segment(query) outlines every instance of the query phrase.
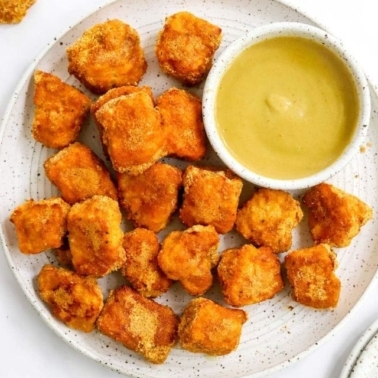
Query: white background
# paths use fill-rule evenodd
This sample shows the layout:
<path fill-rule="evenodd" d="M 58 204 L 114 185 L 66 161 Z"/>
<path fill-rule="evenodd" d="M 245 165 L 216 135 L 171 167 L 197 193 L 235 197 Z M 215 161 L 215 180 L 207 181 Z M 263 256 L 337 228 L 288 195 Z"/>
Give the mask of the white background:
<path fill-rule="evenodd" d="M 97 378 L 120 378 L 119 374 L 110 370 L 82 355 L 57 337 L 40 318 L 24 296 L 11 272 L 3 255 L 0 250 L 0 378 L 7 378 L 64 378 L 80 378 L 84 377 Z M 4 114 L 7 103 L 23 73 L 39 52 L 66 28 L 75 24 L 83 16 L 94 11 L 107 0 L 37 0 L 22 23 L 17 25 L 0 25 L 0 119 Z M 378 2 L 374 0 L 287 0 L 286 2 L 296 7 L 322 24 L 330 31 L 341 39 L 358 58 L 373 84 L 378 85 Z M 286 368 L 269 376 L 269 378 L 335 378 L 339 376 L 345 361 L 354 345 L 365 330 L 378 316 L 378 279 L 371 286 L 361 303 L 358 310 L 335 335 L 311 354 Z"/>

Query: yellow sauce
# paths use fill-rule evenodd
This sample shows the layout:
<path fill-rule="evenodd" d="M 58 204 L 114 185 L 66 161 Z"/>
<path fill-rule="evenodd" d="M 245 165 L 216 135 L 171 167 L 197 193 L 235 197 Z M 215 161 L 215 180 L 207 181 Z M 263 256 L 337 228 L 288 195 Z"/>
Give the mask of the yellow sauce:
<path fill-rule="evenodd" d="M 260 42 L 248 48 L 234 60 L 222 78 L 220 87 L 216 96 L 216 121 L 221 136 L 227 148 L 237 161 L 261 175 L 278 179 L 294 179 L 311 175 L 332 164 L 341 154 L 350 140 L 355 129 L 359 112 L 357 93 L 353 77 L 339 57 L 319 43 L 300 37 L 278 37 Z"/>

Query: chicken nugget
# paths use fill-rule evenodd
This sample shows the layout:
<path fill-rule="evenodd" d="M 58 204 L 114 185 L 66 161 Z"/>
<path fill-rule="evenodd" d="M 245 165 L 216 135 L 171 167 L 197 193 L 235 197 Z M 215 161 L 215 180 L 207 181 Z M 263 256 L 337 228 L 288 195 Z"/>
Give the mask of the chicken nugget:
<path fill-rule="evenodd" d="M 157 235 L 153 232 L 142 228 L 137 228 L 129 232 L 124 234 L 123 244 L 126 254 L 126 262 L 121 269 L 121 273 L 130 283 L 135 290 L 146 297 L 156 297 L 167 291 L 172 284 L 172 280 L 168 279 L 158 265 L 157 257 L 160 250 L 160 246 Z"/>
<path fill-rule="evenodd" d="M 65 83 L 55 76 L 51 74 L 37 70 L 34 74 L 35 88 L 34 97 L 35 111 L 32 126 L 32 134 L 35 140 L 47 147 L 59 149 L 65 147 L 76 140 L 83 125 L 90 111 L 91 101 L 88 97 L 79 90 L 70 85 Z"/>
<path fill-rule="evenodd" d="M 247 320 L 247 313 L 240 309 L 233 309 L 224 307 L 215 302 L 205 298 L 195 298 L 191 300 L 182 313 L 178 329 L 178 335 L 180 344 L 183 349 L 196 353 L 203 353 L 214 356 L 219 356 L 229 354 L 238 347 L 241 335 L 242 326 Z"/>
<path fill-rule="evenodd" d="M 41 297 L 48 305 L 53 315 L 61 321 L 71 328 L 86 332 L 91 332 L 95 327 L 95 323 L 103 306 L 103 297 L 101 289 L 96 280 L 90 277 L 83 277 L 69 270 L 51 265 L 44 265 L 37 278 L 39 293 Z"/>
<path fill-rule="evenodd" d="M 157 98 L 157 107 L 161 115 L 163 126 L 167 134 L 167 154 L 190 161 L 194 161 L 203 158 L 206 152 L 206 138 L 202 116 L 202 104 L 201 99 L 185 90 L 175 88 L 171 88 Z"/>
<path fill-rule="evenodd" d="M 74 43 L 66 49 L 68 61 L 68 72 L 72 74 L 90 90 L 94 93 L 102 94 L 114 87 L 118 87 L 128 85 L 137 85 L 146 71 L 147 65 L 141 45 L 139 35 L 137 31 L 129 25 L 117 19 L 112 19 L 95 25 L 84 32 L 82 36 Z"/>
<path fill-rule="evenodd" d="M 133 176 L 123 173 L 117 173 L 118 189 L 120 204 L 126 211 L 127 218 L 133 222 L 136 227 L 144 227 L 155 232 L 159 232 L 166 227 L 172 214 L 177 209 L 179 190 L 182 185 L 182 171 L 176 167 L 158 162 L 139 175 Z"/>
<path fill-rule="evenodd" d="M 140 295 L 127 286 L 121 286 L 111 292 L 97 321 L 97 325 L 100 332 L 121 343 L 127 348 L 132 350 L 142 355 L 150 362 L 157 364 L 163 363 L 167 358 L 172 347 L 177 341 L 177 330 L 179 319 L 169 307 L 157 303 Z"/>
<path fill-rule="evenodd" d="M 289 193 L 279 190 L 260 188 L 252 196 L 238 211 L 235 226 L 236 230 L 244 237 L 250 241 L 256 246 L 265 246 L 269 247 L 276 253 L 287 251 L 292 246 L 292 231 L 302 219 L 303 215 L 299 202 L 292 197 Z"/>
<path fill-rule="evenodd" d="M 67 216 L 71 206 L 59 197 L 53 197 L 51 198 L 36 201 L 32 199 L 28 200 L 14 209 L 10 217 L 10 221 L 14 224 L 20 251 L 25 254 L 36 254 L 52 248 L 58 248 L 63 245 L 63 241 L 67 231 Z"/>
<path fill-rule="evenodd" d="M 188 12 L 183 11 L 172 15 L 166 18 L 163 29 L 159 32 L 155 48 L 155 51 L 159 65 L 163 72 L 175 78 L 186 85 L 194 85 L 200 83 L 206 76 L 212 65 L 213 57 L 221 42 L 222 36 L 222 32 L 221 28 L 211 23 Z"/>
<path fill-rule="evenodd" d="M 185 290 L 191 295 L 202 295 L 210 288 L 213 282 L 213 277 L 211 269 L 215 267 L 219 260 L 218 250 L 220 242 L 220 238 L 213 226 L 206 226 L 196 225 L 184 231 L 173 231 L 163 241 L 160 253 L 158 255 L 158 264 L 168 278 L 179 281 Z"/>
<path fill-rule="evenodd" d="M 285 287 L 281 274 L 281 269 L 280 262 L 276 254 L 268 247 L 261 247 L 257 249 L 253 245 L 245 244 L 241 248 L 229 249 L 222 252 L 217 271 L 220 284 L 225 301 L 229 304 L 236 307 L 257 303 L 271 298 Z"/>
<path fill-rule="evenodd" d="M 369 206 L 357 197 L 326 183 L 321 183 L 310 189 L 306 192 L 303 198 L 303 202 L 309 211 L 308 221 L 312 237 L 315 243 L 325 243 L 335 247 L 345 247 L 349 245 L 354 237 L 360 232 L 362 226 L 366 224 L 373 216 L 373 211 Z"/>
<path fill-rule="evenodd" d="M 49 179 L 59 190 L 63 199 L 70 204 L 73 204 L 96 195 L 105 195 L 115 200 L 117 199 L 117 189 L 111 178 L 110 174 L 103 161 L 85 145 L 78 142 L 75 142 L 57 153 L 45 161 L 44 165 L 45 173 Z"/>
<path fill-rule="evenodd" d="M 233 228 L 236 218 L 239 199 L 243 184 L 241 179 L 229 170 L 214 169 L 197 167 L 189 165 L 184 172 L 183 180 L 184 190 L 184 200 L 179 215 L 180 219 L 186 226 L 190 227 L 196 224 L 209 225 L 213 225 L 218 233 L 225 234 Z"/>
<path fill-rule="evenodd" d="M 122 216 L 117 202 L 109 197 L 96 195 L 88 199 L 73 205 L 68 215 L 67 224 L 69 244 L 72 256 L 72 263 L 76 272 L 83 275 L 92 275 L 98 277 L 104 276 L 112 271 L 117 270 L 125 263 L 126 256 L 122 245 L 123 241 L 123 232 L 121 228 L 121 222 Z"/>
<path fill-rule="evenodd" d="M 328 244 L 320 244 L 313 247 L 293 251 L 286 256 L 284 263 L 287 273 L 288 279 L 292 288 L 292 296 L 294 300 L 304 305 L 320 309 L 327 309 L 336 307 L 338 302 L 341 288 L 341 284 L 339 279 L 334 272 L 337 266 L 336 256 Z"/>
<path fill-rule="evenodd" d="M 36 0 L 0 0 L 0 24 L 15 24 L 21 22 L 25 16 L 29 8 L 34 4 Z"/>

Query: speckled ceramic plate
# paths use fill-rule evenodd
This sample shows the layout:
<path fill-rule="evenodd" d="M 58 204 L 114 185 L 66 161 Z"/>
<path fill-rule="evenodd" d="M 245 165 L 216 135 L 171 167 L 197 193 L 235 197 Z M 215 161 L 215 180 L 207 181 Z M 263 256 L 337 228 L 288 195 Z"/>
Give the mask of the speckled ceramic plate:
<path fill-rule="evenodd" d="M 277 21 L 295 21 L 317 25 L 313 20 L 282 3 L 270 0 L 211 1 L 193 0 L 169 0 L 158 3 L 154 0 L 134 1 L 118 0 L 107 5 L 91 14 L 54 41 L 34 62 L 24 75 L 9 106 L 2 125 L 0 137 L 0 160 L 2 181 L 0 187 L 1 206 L 0 210 L 1 238 L 7 259 L 28 299 L 46 322 L 58 335 L 84 354 L 124 374 L 139 377 L 240 377 L 248 375 L 259 377 L 284 367 L 308 353 L 338 330 L 355 308 L 375 275 L 378 263 L 378 225 L 376 220 L 369 222 L 349 247 L 337 251 L 339 263 L 337 273 L 343 283 L 339 306 L 333 311 L 318 311 L 304 307 L 292 301 L 288 287 L 272 299 L 256 305 L 244 307 L 250 317 L 244 327 L 239 347 L 236 351 L 224 357 L 210 358 L 197 354 L 191 354 L 177 347 L 173 349 L 165 364 L 157 366 L 146 363 L 142 358 L 97 332 L 86 334 L 71 330 L 53 318 L 36 292 L 36 277 L 43 264 L 56 261 L 50 252 L 32 256 L 22 255 L 18 250 L 15 233 L 9 218 L 11 211 L 28 198 L 41 199 L 57 193 L 44 175 L 43 162 L 54 152 L 36 143 L 31 136 L 30 129 L 33 112 L 33 90 L 32 75 L 35 68 L 51 72 L 71 84 L 80 87 L 79 83 L 68 74 L 65 49 L 89 27 L 110 18 L 119 18 L 130 24 L 139 31 L 148 62 L 148 70 L 142 84 L 151 85 L 156 95 L 177 83 L 169 79 L 159 71 L 154 54 L 154 42 L 166 16 L 181 10 L 187 10 L 222 27 L 224 36 L 219 53 L 232 41 L 243 33 L 257 26 Z M 378 210 L 378 121 L 377 114 L 378 104 L 375 90 L 372 90 L 373 111 L 368 137 L 361 151 L 345 169 L 329 182 L 357 196 Z M 167 294 L 157 299 L 161 303 L 168 304 L 179 314 L 189 299 L 176 284 Z M 101 149 L 96 129 L 92 121 L 85 126 L 80 139 L 89 145 L 101 156 Z M 305 219 L 295 231 L 293 248 L 303 247 L 312 244 Z M 115 273 L 100 280 L 104 293 L 124 281 Z M 240 241 L 236 234 L 230 233 L 223 238 L 222 248 L 238 245 Z M 220 291 L 216 286 L 206 295 L 222 303 Z M 206 163 L 219 163 L 213 153 L 209 150 Z M 246 184 L 242 195 L 244 199 L 251 193 L 252 187 Z M 192 89 L 200 95 L 203 87 Z M 173 221 L 170 229 L 178 225 Z M 295 196 L 299 197 L 302 192 L 295 192 Z"/>

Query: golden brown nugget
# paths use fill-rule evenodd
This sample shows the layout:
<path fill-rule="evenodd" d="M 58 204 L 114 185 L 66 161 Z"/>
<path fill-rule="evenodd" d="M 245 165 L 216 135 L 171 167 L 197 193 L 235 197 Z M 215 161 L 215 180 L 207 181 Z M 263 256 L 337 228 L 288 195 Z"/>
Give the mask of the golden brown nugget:
<path fill-rule="evenodd" d="M 15 24 L 21 22 L 26 15 L 29 8 L 34 4 L 36 0 L 0 0 L 0 24 Z"/>
<path fill-rule="evenodd" d="M 177 79 L 185 85 L 194 85 L 199 83 L 204 79 L 211 68 L 214 54 L 221 42 L 221 28 L 188 12 L 179 12 L 166 18 L 163 29 L 159 33 L 156 44 L 155 50 L 159 65 L 163 72 Z"/>
<path fill-rule="evenodd" d="M 247 320 L 247 313 L 240 309 L 233 309 L 224 307 L 206 298 L 196 298 L 191 300 L 182 313 L 178 330 L 179 341 L 183 349 L 196 353 L 203 353 L 214 356 L 219 356 L 228 354 L 235 350 L 238 346 L 240 341 L 242 326 Z"/>
<path fill-rule="evenodd" d="M 180 219 L 186 226 L 190 227 L 196 224 L 209 225 L 214 226 L 217 232 L 221 234 L 225 234 L 233 228 L 236 218 L 239 199 L 243 184 L 241 179 L 229 170 L 212 169 L 197 167 L 189 165 L 184 172 L 183 180 L 184 190 L 184 200 L 179 215 Z"/>
<path fill-rule="evenodd" d="M 88 199 L 73 205 L 68 215 L 67 223 L 68 233 L 68 238 L 72 256 L 72 263 L 76 272 L 83 275 L 89 275 L 100 277 L 119 269 L 125 262 L 126 256 L 122 245 L 123 241 L 123 233 L 120 227 L 122 216 L 117 202 L 109 197 L 96 195 Z"/>
<path fill-rule="evenodd" d="M 203 158 L 206 152 L 206 138 L 202 116 L 202 104 L 201 99 L 185 90 L 175 88 L 171 88 L 157 98 L 157 107 L 161 115 L 163 126 L 167 134 L 167 154 L 190 161 L 194 161 Z"/>
<path fill-rule="evenodd" d="M 313 247 L 293 251 L 286 256 L 284 264 L 287 271 L 287 276 L 292 288 L 292 296 L 294 300 L 304 305 L 320 309 L 327 309 L 336 307 L 338 302 L 341 288 L 341 284 L 339 279 L 334 272 L 337 266 L 336 256 L 328 244 L 320 244 Z"/>
<path fill-rule="evenodd" d="M 159 232 L 167 226 L 171 216 L 177 207 L 179 192 L 182 185 L 182 171 L 176 167 L 158 162 L 139 175 L 133 176 L 123 173 L 117 173 L 118 191 L 119 199 L 121 207 L 125 209 L 127 218 L 133 222 L 136 227 L 144 227 L 155 232 Z"/>
<path fill-rule="evenodd" d="M 276 253 L 283 252 L 289 250 L 292 244 L 292 231 L 302 219 L 303 215 L 299 202 L 292 197 L 289 193 L 279 190 L 259 188 L 252 196 L 238 211 L 235 227 L 238 232 L 256 246 L 265 246 L 269 247 Z"/>
<path fill-rule="evenodd" d="M 100 332 L 121 343 L 127 348 L 132 350 L 142 355 L 150 362 L 157 364 L 163 363 L 167 358 L 172 347 L 177 341 L 177 336 L 178 318 L 174 313 L 171 308 L 157 303 L 140 295 L 127 286 L 123 286 L 116 289 L 111 292 L 97 321 L 97 325 Z"/>
<path fill-rule="evenodd" d="M 112 19 L 103 23 L 97 24 L 85 31 L 81 37 L 73 44 L 67 48 L 68 68 L 69 73 L 72 74 L 90 90 L 95 93 L 102 94 L 113 88 L 128 85 L 137 85 L 147 69 L 147 65 L 141 45 L 139 35 L 137 31 L 129 25 L 117 19 Z"/>
<path fill-rule="evenodd" d="M 76 140 L 83 125 L 90 111 L 91 101 L 88 97 L 79 90 L 70 85 L 66 84 L 57 77 L 51 74 L 37 70 L 34 74 L 35 88 L 34 97 L 35 111 L 32 126 L 32 134 L 35 140 L 41 143 L 47 147 L 59 149 L 65 147 Z"/>
<path fill-rule="evenodd" d="M 238 307 L 257 303 L 271 298 L 285 287 L 281 274 L 281 266 L 278 258 L 269 247 L 264 247 L 256 248 L 252 245 L 246 244 L 240 248 L 228 249 L 222 252 L 217 271 L 220 284 L 225 301 L 230 305 Z"/>
<path fill-rule="evenodd" d="M 87 146 L 79 142 L 75 142 L 57 153 L 45 161 L 44 166 L 45 172 L 50 181 L 58 188 L 63 199 L 70 204 L 72 204 L 89 198 L 95 195 L 105 195 L 115 200 L 117 199 L 117 189 L 103 161 Z"/>
<path fill-rule="evenodd" d="M 164 240 L 158 258 L 158 264 L 168 278 L 180 282 L 184 289 L 191 295 L 202 295 L 210 288 L 213 282 L 213 277 L 211 269 L 215 267 L 219 260 L 218 250 L 220 242 L 219 236 L 213 226 L 206 226 L 196 225 L 184 231 L 172 231 Z"/>
<path fill-rule="evenodd" d="M 51 198 L 36 201 L 32 199 L 28 200 L 14 209 L 10 217 L 10 221 L 14 224 L 20 251 L 25 254 L 36 254 L 52 248 L 58 248 L 63 245 L 63 241 L 67 231 L 67 216 L 71 206 L 59 197 L 53 197 Z"/>
<path fill-rule="evenodd" d="M 137 91 L 137 92 L 115 98 L 105 103 L 96 113 L 96 119 L 102 129 L 102 139 L 112 163 L 114 169 L 119 172 L 134 175 L 142 173 L 162 157 L 166 155 L 165 146 L 165 134 L 162 127 L 160 114 L 154 107 L 154 103 L 149 95 L 143 91 Z"/>
<path fill-rule="evenodd" d="M 308 221 L 312 237 L 315 243 L 325 243 L 335 247 L 345 247 L 349 245 L 354 237 L 360 232 L 361 227 L 367 223 L 373 216 L 373 211 L 369 206 L 357 197 L 326 183 L 322 183 L 310 189 L 306 192 L 303 198 L 303 202 L 309 211 Z"/>
<path fill-rule="evenodd" d="M 157 235 L 153 232 L 143 228 L 137 228 L 124 234 L 123 244 L 126 254 L 126 262 L 121 269 L 121 273 L 130 283 L 134 290 L 146 297 L 156 297 L 167 291 L 172 284 L 172 280 L 168 279 L 158 265 L 157 257 L 160 250 L 160 246 Z"/>
<path fill-rule="evenodd" d="M 103 297 L 101 289 L 96 280 L 90 277 L 83 277 L 69 270 L 51 265 L 44 265 L 38 276 L 38 287 L 40 296 L 48 305 L 53 315 L 61 321 L 71 328 L 86 332 L 91 332 L 95 327 L 95 323 L 103 306 Z"/>

